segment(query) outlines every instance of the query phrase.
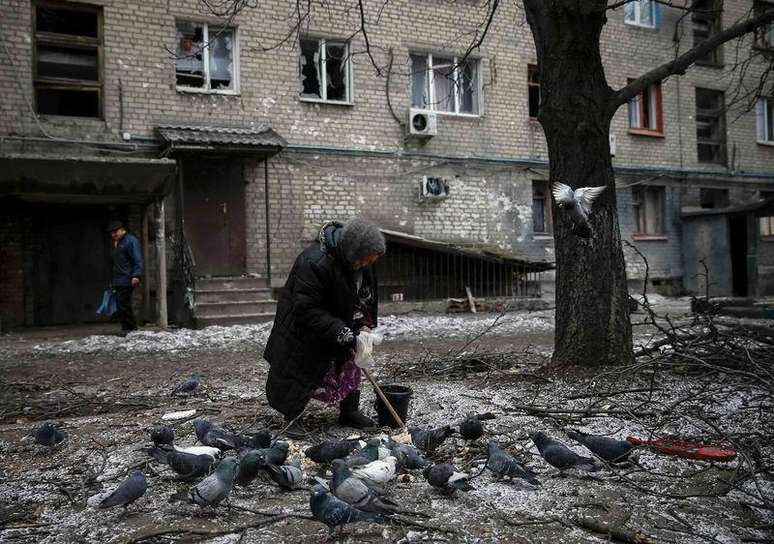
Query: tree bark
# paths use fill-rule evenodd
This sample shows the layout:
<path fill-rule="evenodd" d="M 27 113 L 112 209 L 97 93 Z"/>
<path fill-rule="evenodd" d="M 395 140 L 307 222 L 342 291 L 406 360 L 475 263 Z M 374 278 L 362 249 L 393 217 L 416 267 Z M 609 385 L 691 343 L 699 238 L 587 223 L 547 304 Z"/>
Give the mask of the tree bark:
<path fill-rule="evenodd" d="M 606 21 L 605 0 L 524 0 L 527 17 L 536 45 L 541 84 L 541 104 L 538 118 L 544 130 L 548 146 L 551 182 L 560 181 L 574 187 L 607 185 L 608 189 L 596 200 L 589 221 L 593 235 L 587 240 L 571 234 L 571 221 L 554 205 L 554 236 L 556 256 L 556 325 L 553 361 L 558 364 L 576 365 L 627 364 L 633 361 L 631 328 L 628 311 L 628 289 L 617 214 L 615 184 L 609 146 L 609 129 L 612 116 L 610 103 L 613 93 L 605 78 L 600 52 L 600 33 Z"/>

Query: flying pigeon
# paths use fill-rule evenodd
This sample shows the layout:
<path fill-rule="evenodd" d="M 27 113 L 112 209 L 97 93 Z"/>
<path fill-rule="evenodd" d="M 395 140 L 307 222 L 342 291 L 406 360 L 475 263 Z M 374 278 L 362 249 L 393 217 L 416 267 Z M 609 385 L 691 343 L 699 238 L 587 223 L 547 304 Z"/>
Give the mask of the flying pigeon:
<path fill-rule="evenodd" d="M 135 470 L 131 472 L 129 477 L 125 480 L 109 495 L 100 502 L 99 508 L 103 509 L 118 506 L 126 507 L 144 495 L 147 489 L 147 482 L 144 474 L 140 471 Z"/>
<path fill-rule="evenodd" d="M 422 469 L 429 463 L 418 452 L 418 451 L 410 446 L 394 441 L 390 436 L 388 444 L 396 458 L 399 454 L 403 459 L 403 465 L 409 469 Z"/>
<path fill-rule="evenodd" d="M 295 489 L 303 482 L 303 472 L 299 467 L 291 465 L 284 465 L 266 464 L 263 468 L 268 474 L 271 479 L 278 485 L 284 489 L 291 490 Z"/>
<path fill-rule="evenodd" d="M 195 486 L 186 491 L 172 495 L 169 499 L 170 502 L 179 501 L 187 502 L 203 506 L 216 506 L 228 496 L 233 486 L 234 481 L 238 468 L 238 462 L 236 458 L 232 457 L 227 457 L 220 462 L 213 473 L 202 480 Z"/>
<path fill-rule="evenodd" d="M 593 202 L 606 188 L 606 186 L 586 187 L 579 188 L 573 191 L 572 187 L 560 182 L 555 182 L 552 186 L 552 190 L 557 206 L 568 214 L 573 223 L 572 232 L 578 236 L 584 238 L 591 238 L 591 231 L 588 221 L 588 217 L 591 212 Z"/>
<path fill-rule="evenodd" d="M 520 478 L 534 485 L 540 485 L 539 481 L 529 472 L 511 455 L 498 447 L 494 441 L 488 442 L 488 458 L 486 466 L 488 468 L 499 477 Z"/>
<path fill-rule="evenodd" d="M 342 440 L 340 441 L 326 441 L 306 449 L 305 455 L 317 463 L 329 463 L 336 459 L 343 459 L 359 446 L 360 441 L 356 440 Z"/>
<path fill-rule="evenodd" d="M 382 460 L 377 460 L 358 468 L 352 470 L 353 474 L 367 483 L 378 485 L 383 484 L 389 481 L 395 476 L 397 459 L 393 456 L 389 456 Z"/>
<path fill-rule="evenodd" d="M 425 478 L 431 486 L 440 490 L 447 495 L 453 495 L 457 490 L 468 491 L 474 489 L 468 482 L 468 474 L 457 472 L 454 466 L 448 463 L 441 463 L 426 467 L 423 472 Z"/>
<path fill-rule="evenodd" d="M 474 415 L 469 415 L 466 419 L 461 422 L 459 426 L 459 432 L 463 439 L 473 441 L 471 440 L 476 440 L 483 435 L 483 425 L 479 419 Z"/>
<path fill-rule="evenodd" d="M 237 449 L 241 441 L 235 434 L 221 427 L 216 426 L 204 419 L 199 419 L 193 420 L 193 423 L 198 440 L 205 446 L 216 447 L 222 450 Z"/>
<path fill-rule="evenodd" d="M 453 429 L 448 425 L 442 427 L 430 430 L 424 430 L 414 427 L 408 429 L 414 446 L 428 453 L 431 453 L 444 442 L 446 438 L 454 433 Z"/>
<path fill-rule="evenodd" d="M 52 448 L 64 441 L 68 435 L 64 432 L 60 430 L 53 423 L 47 422 L 41 425 L 35 432 L 35 440 L 38 444 Z"/>
<path fill-rule="evenodd" d="M 206 454 L 194 454 L 178 451 L 167 446 L 155 446 L 146 450 L 149 455 L 159 462 L 166 464 L 175 472 L 185 478 L 192 478 L 205 476 L 210 472 L 211 468 L 215 461 L 215 458 Z"/>
<path fill-rule="evenodd" d="M 338 498 L 353 506 L 359 510 L 387 515 L 395 514 L 398 505 L 386 498 L 381 498 L 375 489 L 354 475 L 345 462 L 341 460 L 333 460 L 332 475 L 330 486 L 332 493 Z"/>
<path fill-rule="evenodd" d="M 153 443 L 157 446 L 164 444 L 172 446 L 174 441 L 174 431 L 171 427 L 164 425 L 156 425 L 151 431 L 150 436 Z"/>
<path fill-rule="evenodd" d="M 383 522 L 384 518 L 380 515 L 368 512 L 364 512 L 355 508 L 338 498 L 330 494 L 323 486 L 318 484 L 313 487 L 310 499 L 310 508 L 315 519 L 327 525 L 331 534 L 337 526 L 342 526 L 347 523 L 366 522 Z"/>
<path fill-rule="evenodd" d="M 626 460 L 634 447 L 631 443 L 604 436 L 585 434 L 581 432 L 572 430 L 567 432 L 567 436 L 583 445 L 593 453 L 603 459 L 610 462 L 621 462 Z"/>
<path fill-rule="evenodd" d="M 542 432 L 534 432 L 529 435 L 533 442 L 537 447 L 541 455 L 547 463 L 561 471 L 571 468 L 592 472 L 598 470 L 592 458 L 581 456 L 571 450 L 559 441 L 553 439 Z"/>
<path fill-rule="evenodd" d="M 197 389 L 200 384 L 200 380 L 201 376 L 199 373 L 194 373 L 186 380 L 178 386 L 174 388 L 173 393 L 175 395 L 190 395 Z"/>

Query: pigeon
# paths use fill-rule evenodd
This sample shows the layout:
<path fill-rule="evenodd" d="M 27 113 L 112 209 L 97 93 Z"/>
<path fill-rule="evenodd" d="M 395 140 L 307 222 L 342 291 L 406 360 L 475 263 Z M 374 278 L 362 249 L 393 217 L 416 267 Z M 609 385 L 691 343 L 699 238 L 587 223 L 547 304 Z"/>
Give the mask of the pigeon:
<path fill-rule="evenodd" d="M 360 441 L 356 440 L 342 440 L 340 441 L 326 441 L 306 449 L 304 454 L 313 461 L 317 463 L 329 463 L 336 459 L 343 459 L 353 451 L 358 445 Z"/>
<path fill-rule="evenodd" d="M 144 474 L 140 471 L 135 470 L 131 472 L 129 477 L 125 480 L 109 495 L 100 502 L 99 508 L 103 509 L 118 506 L 126 507 L 144 495 L 147 489 L 147 482 Z"/>
<path fill-rule="evenodd" d="M 192 478 L 205 476 L 210 472 L 211 468 L 215 461 L 215 458 L 206 454 L 194 454 L 182 452 L 163 446 L 155 446 L 146 450 L 149 455 L 159 462 L 166 464 L 175 472 L 185 478 Z"/>
<path fill-rule="evenodd" d="M 204 419 L 195 419 L 193 423 L 198 440 L 205 446 L 216 447 L 222 450 L 237 449 L 241 441 L 235 434 L 221 427 L 216 426 Z"/>
<path fill-rule="evenodd" d="M 626 460 L 634 447 L 631 443 L 604 436 L 585 434 L 581 432 L 572 430 L 567 432 L 567 436 L 583 445 L 593 453 L 603 459 L 609 462 L 621 462 Z"/>
<path fill-rule="evenodd" d="M 35 440 L 38 444 L 52 448 L 64 441 L 68 435 L 64 432 L 60 430 L 53 423 L 47 422 L 41 425 L 35 432 Z"/>
<path fill-rule="evenodd" d="M 285 463 L 289 449 L 289 443 L 282 441 L 278 441 L 275 445 L 270 448 L 254 449 L 242 448 L 239 452 L 239 469 L 236 484 L 243 486 L 249 484 L 257 475 L 260 469 L 265 468 L 266 464 L 281 465 Z"/>
<path fill-rule="evenodd" d="M 238 462 L 236 458 L 232 457 L 227 457 L 220 462 L 213 473 L 202 480 L 195 486 L 186 491 L 172 495 L 169 499 L 170 502 L 179 501 L 187 502 L 203 506 L 216 506 L 228 496 L 233 486 L 234 481 L 238 468 Z"/>
<path fill-rule="evenodd" d="M 376 485 L 383 484 L 389 481 L 395 476 L 397 460 L 395 456 L 389 456 L 382 460 L 377 460 L 358 468 L 352 470 L 353 474 L 367 483 L 376 484 Z"/>
<path fill-rule="evenodd" d="M 399 455 L 403 457 L 403 465 L 409 469 L 422 469 L 429 463 L 415 449 L 410 446 L 394 441 L 390 436 L 388 444 L 396 457 Z"/>
<path fill-rule="evenodd" d="M 572 187 L 560 182 L 555 182 L 552 186 L 552 192 L 557 205 L 562 210 L 568 214 L 573 224 L 572 232 L 578 236 L 584 238 L 591 238 L 591 231 L 588 221 L 588 217 L 591 212 L 593 202 L 606 188 L 606 186 L 586 187 L 579 188 L 573 191 Z"/>
<path fill-rule="evenodd" d="M 409 432 L 414 446 L 428 453 L 431 453 L 444 442 L 446 438 L 454 433 L 453 429 L 448 425 L 442 427 L 430 430 L 422 430 L 415 427 L 409 428 Z"/>
<path fill-rule="evenodd" d="M 179 385 L 173 389 L 173 395 L 190 395 L 197 389 L 200 384 L 201 375 L 197 373 L 193 373 L 189 378 Z"/>
<path fill-rule="evenodd" d="M 151 431 L 150 436 L 153 443 L 157 446 L 164 444 L 172 446 L 174 439 L 174 431 L 171 427 L 164 425 L 156 425 Z"/>
<path fill-rule="evenodd" d="M 272 433 L 267 429 L 260 429 L 256 431 L 249 431 L 237 437 L 238 446 L 259 449 L 272 447 Z"/>
<path fill-rule="evenodd" d="M 547 463 L 561 471 L 571 468 L 575 468 L 586 471 L 594 471 L 599 470 L 592 458 L 581 456 L 571 450 L 559 441 L 553 439 L 542 432 L 534 432 L 529 435 L 533 442 L 537 447 L 542 457 Z"/>
<path fill-rule="evenodd" d="M 368 441 L 365 447 L 354 452 L 346 461 L 347 465 L 350 467 L 356 467 L 365 465 L 369 463 L 385 457 L 380 455 L 380 451 L 381 441 L 377 438 Z M 386 451 L 387 455 L 389 455 L 389 451 Z"/>
<path fill-rule="evenodd" d="M 454 466 L 448 463 L 441 463 L 426 467 L 423 472 L 425 478 L 431 486 L 440 490 L 447 495 L 453 495 L 457 490 L 468 491 L 475 489 L 468 483 L 468 474 L 457 472 Z"/>
<path fill-rule="evenodd" d="M 397 504 L 387 499 L 380 498 L 376 490 L 354 475 L 345 462 L 341 460 L 334 460 L 330 488 L 335 496 L 353 506 L 359 510 L 387 515 L 396 514 Z"/>
<path fill-rule="evenodd" d="M 488 457 L 486 466 L 500 478 L 505 477 L 512 478 L 517 477 L 525 480 L 531 484 L 540 486 L 540 482 L 529 472 L 511 455 L 498 447 L 493 440 L 488 443 Z"/>
<path fill-rule="evenodd" d="M 461 422 L 459 426 L 459 432 L 463 439 L 472 441 L 480 438 L 483 434 L 483 425 L 479 419 L 473 415 L 469 415 L 466 419 Z"/>
<path fill-rule="evenodd" d="M 213 458 L 213 460 L 219 458 L 222 453 L 220 449 L 214 447 L 206 446 L 189 446 L 187 447 L 173 446 L 174 450 L 182 453 L 186 453 L 196 455 L 207 455 Z"/>
<path fill-rule="evenodd" d="M 366 522 L 383 522 L 384 518 L 380 515 L 369 512 L 364 512 L 353 507 L 342 500 L 330 494 L 323 486 L 318 484 L 313 487 L 310 499 L 310 508 L 315 519 L 327 525 L 331 534 L 337 526 L 342 526 L 347 523 Z"/>
<path fill-rule="evenodd" d="M 263 468 L 274 482 L 284 489 L 291 490 L 295 489 L 303 482 L 303 472 L 299 467 L 291 465 L 283 465 L 279 466 L 274 464 L 266 464 Z"/>

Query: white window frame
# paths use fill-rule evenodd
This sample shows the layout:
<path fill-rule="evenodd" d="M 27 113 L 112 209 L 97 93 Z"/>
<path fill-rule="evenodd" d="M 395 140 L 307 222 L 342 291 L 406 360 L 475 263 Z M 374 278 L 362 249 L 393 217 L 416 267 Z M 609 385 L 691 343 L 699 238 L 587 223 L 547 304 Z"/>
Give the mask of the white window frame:
<path fill-rule="evenodd" d="M 351 49 L 350 41 L 343 39 L 327 38 L 315 36 L 302 36 L 300 39 L 312 41 L 317 41 L 318 45 L 319 62 L 325 68 L 327 57 L 327 42 L 331 42 L 344 44 L 346 48 L 346 55 L 345 59 L 346 65 L 347 93 L 346 100 L 333 100 L 327 99 L 327 68 L 320 71 L 321 82 L 319 82 L 320 86 L 321 97 L 319 98 L 312 96 L 304 95 L 299 91 L 299 100 L 305 102 L 345 105 L 353 105 L 353 98 L 354 94 L 353 85 L 354 80 L 353 75 Z M 300 78 L 302 78 L 300 60 L 301 48 L 299 43 L 298 70 L 299 86 L 302 82 Z"/>
<path fill-rule="evenodd" d="M 633 0 L 629 5 L 635 6 L 634 16 L 634 20 L 627 19 L 626 12 L 626 5 L 624 8 L 624 20 L 625 24 L 647 28 L 656 28 L 658 22 L 656 20 L 656 3 L 654 0 L 650 0 L 651 18 L 652 24 L 646 24 L 642 22 L 642 5 L 641 0 Z"/>
<path fill-rule="evenodd" d="M 454 68 L 453 84 L 454 90 L 454 112 L 436 110 L 434 106 L 438 103 L 436 99 L 434 82 L 435 74 L 433 63 L 433 53 L 427 53 L 420 51 L 411 51 L 409 56 L 418 56 L 422 55 L 426 56 L 427 62 L 427 77 L 428 93 L 430 108 L 419 108 L 412 105 L 412 109 L 423 111 L 431 111 L 439 115 L 476 118 L 481 117 L 483 113 L 482 63 L 480 58 L 476 57 L 468 57 L 465 61 L 472 61 L 476 62 L 476 96 L 478 109 L 478 113 L 459 112 L 460 102 L 460 97 L 458 81 L 460 68 L 457 56 L 444 54 L 437 54 L 438 57 L 451 57 Z M 410 77 L 409 97 L 412 93 L 411 85 L 413 85 L 413 81 Z"/>
<path fill-rule="evenodd" d="M 768 110 L 767 103 L 774 105 L 774 98 L 766 97 L 760 97 L 756 104 L 756 135 L 757 143 L 763 145 L 774 146 L 774 131 L 767 134 L 769 125 L 771 124 L 771 120 L 768 117 Z"/>
<path fill-rule="evenodd" d="M 176 90 L 185 93 L 235 95 L 240 95 L 239 76 L 239 39 L 237 27 L 225 27 L 225 30 L 233 31 L 233 42 L 232 61 L 233 65 L 232 74 L 232 89 L 212 89 L 210 77 L 210 55 L 209 24 L 205 22 L 180 18 L 175 20 L 175 31 L 177 34 L 177 25 L 178 21 L 202 26 L 203 30 L 203 45 L 202 50 L 203 72 L 206 85 L 203 87 L 194 87 L 183 85 L 176 85 Z"/>

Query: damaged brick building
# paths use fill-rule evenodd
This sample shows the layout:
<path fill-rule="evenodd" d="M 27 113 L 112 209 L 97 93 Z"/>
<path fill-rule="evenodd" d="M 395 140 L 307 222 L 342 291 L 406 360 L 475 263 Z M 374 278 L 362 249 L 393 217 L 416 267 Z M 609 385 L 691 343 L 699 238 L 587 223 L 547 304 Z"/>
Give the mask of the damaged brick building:
<path fill-rule="evenodd" d="M 364 215 L 383 225 L 390 249 L 380 267 L 383 299 L 401 301 L 465 296 L 465 286 L 477 297 L 522 297 L 551 292 L 553 249 L 547 157 L 543 133 L 535 118 L 541 99 L 533 40 L 518 3 L 504 3 L 482 46 L 458 66 L 468 44 L 463 39 L 482 3 L 468 0 L 391 0 L 368 35 L 378 62 L 392 68 L 376 76 L 360 34 L 348 41 L 359 16 L 337 0 L 312 13 L 298 33 L 291 32 L 293 1 L 262 1 L 233 17 L 215 17 L 199 0 L 96 1 L 10 0 L 0 5 L 0 263 L 0 327 L 89 322 L 109 276 L 109 241 L 104 229 L 110 219 L 123 219 L 142 240 L 149 272 L 136 301 L 146 320 L 204 325 L 264 319 L 272 316 L 271 289 L 281 287 L 297 252 L 312 240 L 323 220 Z M 622 234 L 648 256 L 652 286 L 667 294 L 704 290 L 695 270 L 700 258 L 711 266 L 715 294 L 764 295 L 774 291 L 774 225 L 766 198 L 774 192 L 774 99 L 763 98 L 750 113 L 727 105 L 735 76 L 727 71 L 737 46 L 727 45 L 682 76 L 656 84 L 616 114 L 611 133 Z M 742 0 L 690 16 L 648 0 L 638 0 L 611 12 L 602 39 L 608 82 L 616 88 L 769 2 Z M 740 47 L 760 55 L 774 48 L 772 27 L 747 38 Z M 628 272 L 633 288 L 644 279 L 642 260 L 627 253 Z M 753 62 L 746 74 L 753 81 L 761 68 Z M 366 2 L 374 18 L 382 2 Z"/>

